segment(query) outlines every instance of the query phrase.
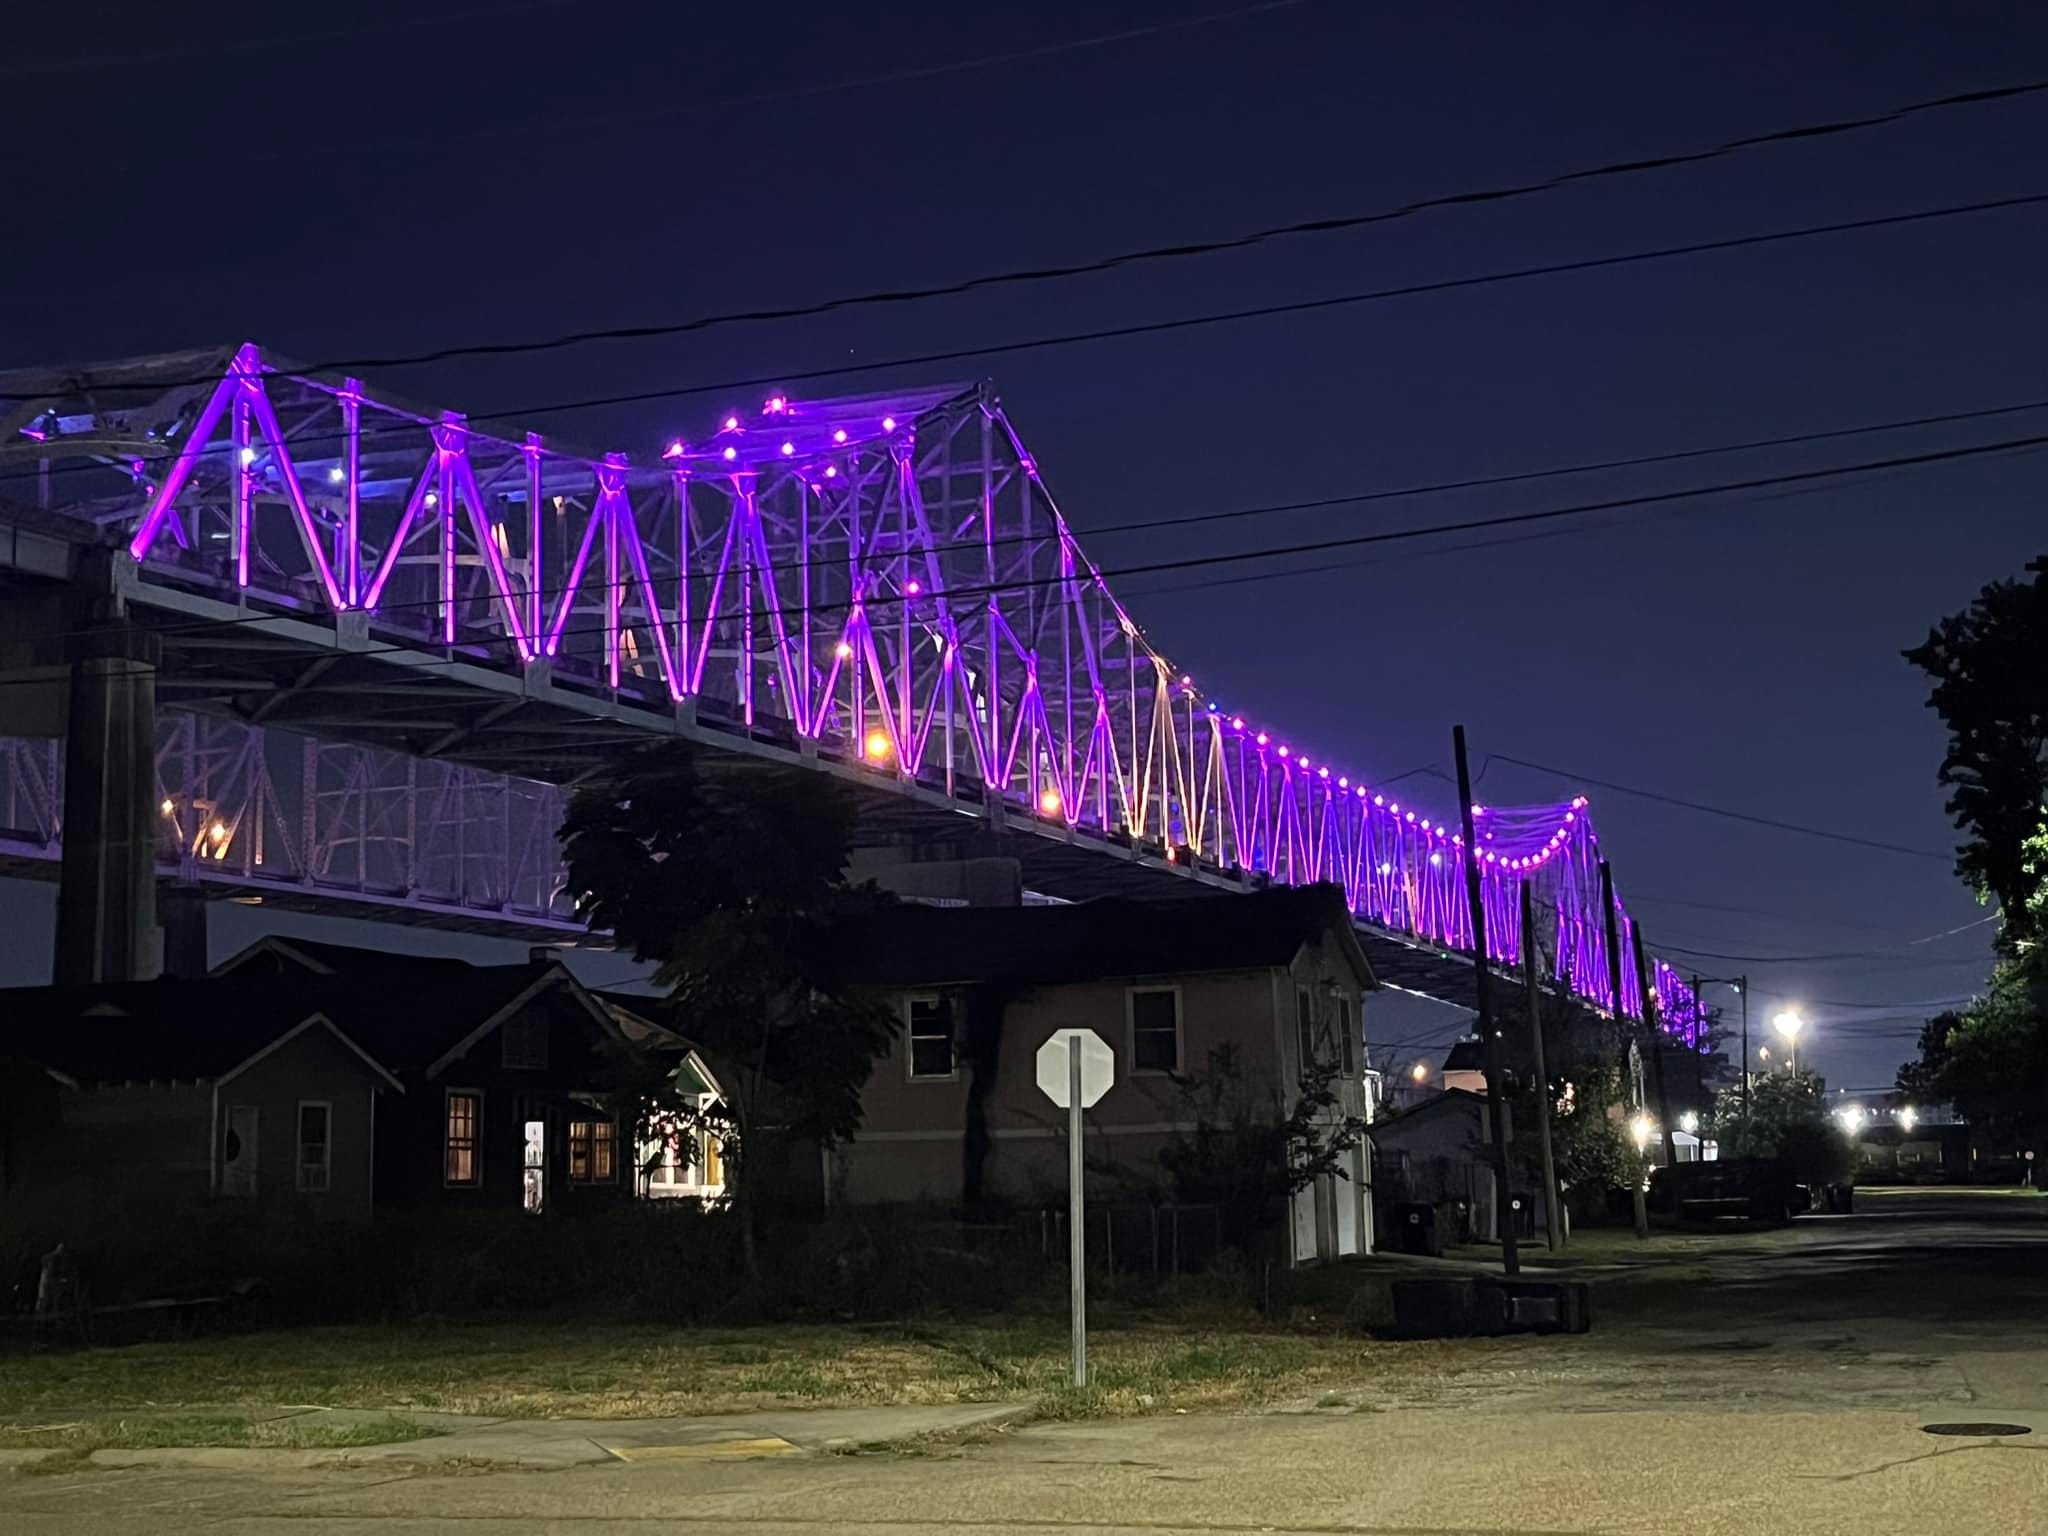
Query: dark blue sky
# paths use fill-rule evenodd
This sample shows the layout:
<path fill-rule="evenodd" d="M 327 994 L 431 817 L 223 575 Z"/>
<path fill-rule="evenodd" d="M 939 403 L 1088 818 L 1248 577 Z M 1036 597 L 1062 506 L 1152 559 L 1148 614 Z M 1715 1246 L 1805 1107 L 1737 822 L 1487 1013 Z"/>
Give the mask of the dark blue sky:
<path fill-rule="evenodd" d="M 443 0 L 421 8 L 371 2 L 337 10 L 165 25 L 161 7 L 84 5 L 32 19 L 0 71 L 0 128 L 13 146 L 0 363 L 99 358 L 251 337 L 300 358 L 376 353 L 820 299 L 1355 211 L 2048 74 L 2048 11 L 2003 4 L 1844 8 L 1560 6 L 1370 7 L 1314 0 L 1178 27 L 1230 3 L 725 8 Z M 1218 587 L 1217 572 L 1129 581 L 1126 596 L 1155 641 L 1218 697 L 1288 726 L 1301 745 L 1382 779 L 1447 759 L 1453 721 L 1489 750 L 1668 794 L 1940 851 L 1952 842 L 1934 777 L 1944 739 L 1898 649 L 2046 545 L 2041 456 L 2025 454 L 1578 524 L 1549 536 Z M 2048 212 L 2036 208 L 1264 320 L 849 379 L 849 389 L 991 373 L 1076 527 L 1647 453 L 2048 397 Z M 1029 289 L 524 359 L 409 370 L 383 382 L 473 412 L 596 394 L 704 383 L 2041 190 L 2048 100 L 2028 100 L 1355 232 Z M 1942 864 L 1772 832 L 1591 788 L 1605 846 L 1655 946 L 1758 956 L 1879 952 L 1836 961 L 1700 961 L 1758 978 L 1758 1016 L 1796 997 L 1818 1023 L 1809 1057 L 1841 1085 L 1888 1080 L 1924 1001 L 1965 994 L 1982 979 L 1989 929 L 1913 944 L 1982 915 Z M 1089 541 L 1103 565 L 1492 514 L 2042 431 L 2048 413 L 1653 469 Z M 598 446 L 640 450 L 758 389 L 537 421 Z M 47 888 L 0 892 L 18 934 L 8 980 L 46 969 Z M 1494 803 L 1562 797 L 1577 781 L 1494 762 L 1480 789 Z M 1140 37 L 845 89 L 834 85 L 1164 25 Z M 221 908 L 215 944 L 290 919 Z"/>

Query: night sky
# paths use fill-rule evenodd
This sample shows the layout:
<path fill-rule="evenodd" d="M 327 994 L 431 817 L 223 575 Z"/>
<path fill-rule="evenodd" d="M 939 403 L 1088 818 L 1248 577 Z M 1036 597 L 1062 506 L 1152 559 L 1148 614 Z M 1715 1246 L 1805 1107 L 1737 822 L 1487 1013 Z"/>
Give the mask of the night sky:
<path fill-rule="evenodd" d="M 10 204 L 0 286 L 0 366 L 132 355 L 250 338 L 309 361 L 672 319 L 933 282 L 1354 212 L 2048 75 L 2048 9 L 2018 6 L 1502 6 L 945 4 L 844 7 L 368 0 L 347 7 L 217 10 L 175 23 L 163 6 L 69 6 L 11 19 L 0 84 Z M 2048 545 L 2042 457 L 2020 453 L 1497 534 L 1300 563 L 1129 579 L 1119 589 L 1157 644 L 1227 706 L 1285 726 L 1302 749 L 1450 809 L 1450 726 L 1465 722 L 1475 747 L 1565 770 L 1487 763 L 1476 793 L 1501 805 L 1590 792 L 1606 850 L 1655 950 L 1708 972 L 1756 977 L 1752 1023 L 1796 998 L 1816 1027 L 1805 1056 L 1840 1087 L 1889 1082 L 1922 1014 L 1982 982 L 1992 933 L 1979 910 L 1945 863 L 1772 831 L 1584 784 L 1588 778 L 1942 853 L 1953 843 L 1934 778 L 1945 738 L 1899 648 Z M 1854 234 L 802 385 L 800 394 L 991 375 L 1075 528 L 1647 454 L 2048 398 L 2048 209 L 2038 206 Z M 639 453 L 764 394 L 756 385 L 601 411 L 529 409 L 590 395 L 693 386 L 2040 191 L 2048 96 L 1479 207 L 1117 274 L 687 337 L 373 374 L 412 396 Z M 2048 412 L 1490 489 L 1088 540 L 1103 566 L 1588 501 L 2048 431 Z M 0 886 L 8 982 L 46 977 L 51 887 Z M 225 906 L 213 918 L 216 954 L 268 926 L 401 943 L 392 932 Z"/>

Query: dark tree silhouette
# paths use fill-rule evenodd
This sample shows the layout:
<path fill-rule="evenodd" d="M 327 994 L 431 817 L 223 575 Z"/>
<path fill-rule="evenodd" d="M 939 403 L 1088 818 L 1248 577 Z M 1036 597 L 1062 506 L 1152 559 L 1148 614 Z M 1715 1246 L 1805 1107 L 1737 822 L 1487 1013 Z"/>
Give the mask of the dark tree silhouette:
<path fill-rule="evenodd" d="M 828 965 L 835 928 L 889 899 L 872 887 L 850 887 L 844 877 L 856 812 L 847 795 L 821 776 L 755 765 L 709 766 L 686 744 L 666 743 L 635 755 L 614 775 L 577 791 L 562 831 L 570 884 L 580 914 L 642 959 L 657 962 L 656 982 L 668 991 L 668 1023 L 700 1050 L 725 1089 L 725 1103 L 688 1115 L 719 1138 L 748 1274 L 759 1280 L 756 1227 L 762 1185 L 783 1171 L 791 1145 L 828 1145 L 852 1138 L 860 1123 L 862 1086 L 891 1042 L 895 1020 L 877 999 L 837 987 Z"/>

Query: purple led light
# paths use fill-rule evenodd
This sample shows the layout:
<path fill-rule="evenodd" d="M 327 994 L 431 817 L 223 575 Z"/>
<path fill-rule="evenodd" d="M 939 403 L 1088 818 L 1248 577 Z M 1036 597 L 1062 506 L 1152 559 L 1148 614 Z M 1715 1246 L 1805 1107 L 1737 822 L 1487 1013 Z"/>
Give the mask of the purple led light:
<path fill-rule="evenodd" d="M 845 429 L 835 429 L 832 435 L 832 441 L 836 444 L 844 444 L 847 440 L 848 435 Z"/>
<path fill-rule="evenodd" d="M 736 461 L 738 455 L 735 447 L 727 446 L 722 453 L 722 457 L 728 462 Z"/>
<path fill-rule="evenodd" d="M 769 397 L 764 403 L 763 409 L 765 414 L 781 414 L 787 411 L 788 403 L 786 396 L 778 394 Z"/>
<path fill-rule="evenodd" d="M 740 424 L 737 416 L 728 416 L 723 423 L 723 430 L 728 431 L 735 431 L 739 429 Z"/>
<path fill-rule="evenodd" d="M 795 446 L 793 442 L 785 440 L 781 445 L 780 450 L 781 454 L 786 457 L 795 455 Z"/>
<path fill-rule="evenodd" d="M 687 451 L 686 445 L 680 438 L 671 441 L 664 450 L 662 457 L 666 460 L 680 459 Z"/>
<path fill-rule="evenodd" d="M 893 432 L 896 426 L 896 422 L 894 416 L 885 416 L 880 424 L 884 432 Z"/>

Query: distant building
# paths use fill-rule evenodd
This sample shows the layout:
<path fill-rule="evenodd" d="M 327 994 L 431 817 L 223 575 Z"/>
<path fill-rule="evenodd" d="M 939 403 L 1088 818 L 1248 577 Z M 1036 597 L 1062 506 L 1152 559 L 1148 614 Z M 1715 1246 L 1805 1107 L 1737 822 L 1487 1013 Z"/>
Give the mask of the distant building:
<path fill-rule="evenodd" d="M 1180 1082 L 1205 1072 L 1218 1047 L 1233 1047 L 1251 1100 L 1279 1114 L 1311 1057 L 1333 1064 L 1338 1072 L 1343 1113 L 1366 1115 L 1362 1001 L 1376 984 L 1337 888 L 1321 886 L 1148 904 L 1116 900 L 1051 906 L 937 908 L 918 904 L 880 913 L 844 937 L 840 965 L 843 980 L 883 989 L 899 1021 L 899 1035 L 864 1087 L 861 1131 L 831 1153 L 825 1179 L 832 1198 L 855 1202 L 999 1200 L 1058 1207 L 1066 1186 L 1065 1116 L 1042 1095 L 1035 1077 L 1035 1052 L 1060 1027 L 1089 1027 L 1108 1042 L 1116 1060 L 1116 1084 L 1088 1116 L 1090 1182 L 1099 1197 L 1160 1197 L 1170 1185 L 1160 1152 L 1191 1129 Z M 1290 1214 L 1289 1253 L 1296 1262 L 1370 1251 L 1369 1162 L 1359 1149 L 1347 1177 L 1303 1191 Z"/>

